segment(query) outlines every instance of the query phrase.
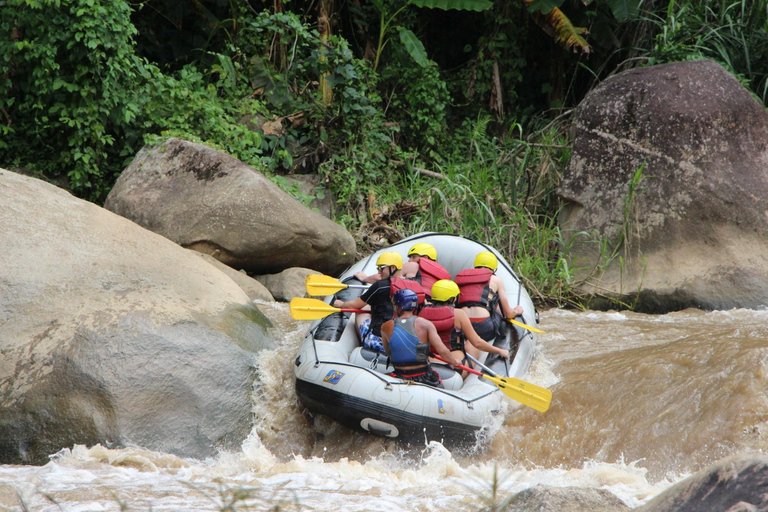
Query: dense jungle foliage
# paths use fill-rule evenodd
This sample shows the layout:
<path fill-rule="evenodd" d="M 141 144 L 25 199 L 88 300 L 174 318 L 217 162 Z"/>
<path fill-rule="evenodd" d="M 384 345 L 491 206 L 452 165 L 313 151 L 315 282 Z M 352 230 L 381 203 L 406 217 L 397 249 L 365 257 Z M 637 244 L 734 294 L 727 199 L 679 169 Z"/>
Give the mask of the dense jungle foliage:
<path fill-rule="evenodd" d="M 209 143 L 262 171 L 306 203 L 312 199 L 286 177 L 292 174 L 320 173 L 337 201 L 336 220 L 357 235 L 362 252 L 374 246 L 378 236 L 394 238 L 423 230 L 453 231 L 490 243 L 509 257 L 536 298 L 560 304 L 579 302 L 573 293 L 572 271 L 561 256 L 562 241 L 557 225 L 558 203 L 555 190 L 570 153 L 569 114 L 588 91 L 607 76 L 631 67 L 702 58 L 714 59 L 739 78 L 763 103 L 768 99 L 768 0 L 591 0 L 275 0 L 271 2 L 218 0 L 149 0 L 133 4 L 120 0 L 0 0 L 0 165 L 51 180 L 86 199 L 101 203 L 124 167 L 145 144 L 168 135 Z"/>

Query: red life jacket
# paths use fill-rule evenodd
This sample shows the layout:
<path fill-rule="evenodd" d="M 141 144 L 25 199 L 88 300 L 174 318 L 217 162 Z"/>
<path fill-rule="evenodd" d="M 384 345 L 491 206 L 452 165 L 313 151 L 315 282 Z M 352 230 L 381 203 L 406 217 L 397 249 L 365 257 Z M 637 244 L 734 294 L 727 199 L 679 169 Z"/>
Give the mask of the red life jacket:
<path fill-rule="evenodd" d="M 451 279 L 450 273 L 440 264 L 425 257 L 421 257 L 418 262 L 419 266 L 419 271 L 414 279 L 420 283 L 427 297 L 431 297 L 431 289 L 436 281 L 446 279 Z"/>
<path fill-rule="evenodd" d="M 390 277 L 390 297 L 393 297 L 396 292 L 403 289 L 411 289 L 417 294 L 419 307 L 425 303 L 425 293 L 421 284 L 416 281 L 408 279 L 396 277 Z"/>
<path fill-rule="evenodd" d="M 433 323 L 441 339 L 448 349 L 451 350 L 452 342 L 455 338 L 456 334 L 455 327 L 454 308 L 450 306 L 428 306 L 421 309 L 418 316 L 427 319 Z"/>
<path fill-rule="evenodd" d="M 456 277 L 455 282 L 460 287 L 460 293 L 456 307 L 462 307 L 481 306 L 491 311 L 495 305 L 492 300 L 488 298 L 491 292 L 489 284 L 493 273 L 490 269 L 484 268 L 463 269 Z"/>

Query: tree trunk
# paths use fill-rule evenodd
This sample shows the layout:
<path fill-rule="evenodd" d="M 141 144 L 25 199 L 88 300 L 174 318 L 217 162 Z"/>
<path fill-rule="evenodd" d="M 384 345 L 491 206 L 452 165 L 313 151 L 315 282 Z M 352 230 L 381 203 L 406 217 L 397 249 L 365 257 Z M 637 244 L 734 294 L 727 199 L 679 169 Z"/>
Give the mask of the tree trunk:
<path fill-rule="evenodd" d="M 331 28 L 330 17 L 333 12 L 334 3 L 333 0 L 321 0 L 320 7 L 320 14 L 318 19 L 318 23 L 320 35 L 320 44 L 329 49 L 331 42 Z M 327 80 L 328 72 L 320 74 L 319 81 L 319 85 L 322 104 L 327 108 L 331 105 L 333 100 L 331 87 Z M 323 57 L 321 64 L 326 63 Z"/>

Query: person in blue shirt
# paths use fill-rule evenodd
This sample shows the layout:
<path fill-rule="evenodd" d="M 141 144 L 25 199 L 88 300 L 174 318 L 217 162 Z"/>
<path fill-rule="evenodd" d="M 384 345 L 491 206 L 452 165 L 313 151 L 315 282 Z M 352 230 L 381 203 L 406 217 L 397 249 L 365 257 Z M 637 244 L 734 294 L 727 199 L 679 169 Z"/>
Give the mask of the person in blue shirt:
<path fill-rule="evenodd" d="M 430 349 L 445 359 L 452 368 L 462 363 L 454 356 L 442 341 L 434 325 L 429 321 L 415 315 L 418 305 L 418 296 L 413 290 L 403 289 L 396 292 L 392 299 L 395 314 L 395 318 L 384 323 L 381 328 L 382 341 L 390 362 L 395 369 L 392 376 L 437 387 L 443 388 L 440 376 L 429 364 Z"/>

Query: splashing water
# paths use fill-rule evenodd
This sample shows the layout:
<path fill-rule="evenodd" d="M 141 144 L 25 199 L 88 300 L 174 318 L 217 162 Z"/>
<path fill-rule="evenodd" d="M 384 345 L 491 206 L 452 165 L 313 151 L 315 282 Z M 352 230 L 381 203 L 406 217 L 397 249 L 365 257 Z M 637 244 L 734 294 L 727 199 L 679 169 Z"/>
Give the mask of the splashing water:
<path fill-rule="evenodd" d="M 543 311 L 542 326 L 546 330 L 526 379 L 553 391 L 552 407 L 544 415 L 511 402 L 495 436 L 488 444 L 470 452 L 453 453 L 438 443 L 407 449 L 394 441 L 351 431 L 322 416 L 310 417 L 295 397 L 292 363 L 307 325 L 290 319 L 286 304 L 260 303 L 259 307 L 275 323 L 275 349 L 261 353 L 257 365 L 258 378 L 253 393 L 254 428 L 238 453 L 222 453 L 208 461 L 188 460 L 135 447 L 115 449 L 76 446 L 57 453 L 46 466 L 0 466 L 0 510 L 68 511 L 90 510 L 217 511 L 232 505 L 235 510 L 266 510 L 278 503 L 286 510 L 405 511 L 474 511 L 489 503 L 494 475 L 501 481 L 500 498 L 538 484 L 608 489 L 631 507 L 637 507 L 678 480 L 725 455 L 765 449 L 768 431 L 766 390 L 768 351 L 768 312 L 747 310 L 705 312 L 691 310 L 659 316 L 610 312 Z"/>

